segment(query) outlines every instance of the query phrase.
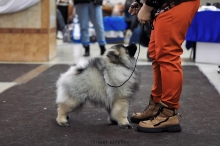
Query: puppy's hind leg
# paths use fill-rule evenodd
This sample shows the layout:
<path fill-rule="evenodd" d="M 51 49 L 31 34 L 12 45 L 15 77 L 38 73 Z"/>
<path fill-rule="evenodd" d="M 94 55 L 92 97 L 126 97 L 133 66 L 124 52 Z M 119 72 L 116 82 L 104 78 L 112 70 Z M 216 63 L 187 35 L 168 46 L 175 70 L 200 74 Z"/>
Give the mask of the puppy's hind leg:
<path fill-rule="evenodd" d="M 67 120 L 69 117 L 68 118 L 68 113 L 70 113 L 70 112 L 79 108 L 81 104 L 79 103 L 82 103 L 73 99 L 75 98 L 71 98 L 67 99 L 65 102 L 59 103 L 58 104 L 58 108 L 57 110 L 58 114 L 56 120 L 59 125 L 65 127 L 69 127 L 70 125 Z"/>
<path fill-rule="evenodd" d="M 111 118 L 112 120 L 116 120 L 119 126 L 123 128 L 130 129 L 133 127 L 129 124 L 129 122 L 127 118 L 128 115 L 129 101 L 127 98 L 120 98 L 122 99 L 118 99 L 114 101 L 111 111 Z"/>

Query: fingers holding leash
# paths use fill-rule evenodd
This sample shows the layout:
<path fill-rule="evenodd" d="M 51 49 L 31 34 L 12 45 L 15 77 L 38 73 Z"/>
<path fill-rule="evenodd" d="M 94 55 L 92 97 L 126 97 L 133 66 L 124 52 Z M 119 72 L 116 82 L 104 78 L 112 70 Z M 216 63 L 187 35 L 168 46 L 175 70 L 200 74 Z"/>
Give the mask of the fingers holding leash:
<path fill-rule="evenodd" d="M 142 4 L 137 2 L 133 2 L 130 7 L 128 11 L 132 16 L 137 15 L 138 17 L 139 22 L 142 24 L 146 24 L 150 19 L 150 14 L 148 10 L 146 10 L 146 6 Z"/>
<path fill-rule="evenodd" d="M 142 20 L 139 20 L 139 21 L 141 24 L 145 24 L 149 21 Z"/>
<path fill-rule="evenodd" d="M 139 3 L 135 2 L 133 2 L 130 7 L 128 11 L 132 16 L 137 15 L 141 7 L 141 5 Z"/>
<path fill-rule="evenodd" d="M 147 5 L 144 4 L 141 8 L 140 11 L 139 10 L 137 17 L 138 15 L 138 19 L 140 23 L 144 24 L 149 21 L 150 21 L 151 17 L 151 12 L 153 9 L 152 8 L 147 6 Z"/>

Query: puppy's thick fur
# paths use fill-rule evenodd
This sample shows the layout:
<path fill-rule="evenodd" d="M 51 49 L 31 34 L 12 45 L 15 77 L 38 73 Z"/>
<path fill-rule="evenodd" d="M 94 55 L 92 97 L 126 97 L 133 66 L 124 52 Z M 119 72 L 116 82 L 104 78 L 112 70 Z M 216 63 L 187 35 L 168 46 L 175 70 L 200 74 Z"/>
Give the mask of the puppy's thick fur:
<path fill-rule="evenodd" d="M 69 113 L 79 108 L 85 101 L 87 99 L 94 102 L 103 104 L 106 108 L 109 115 L 109 119 L 112 123 L 116 123 L 120 126 L 127 128 L 131 128 L 128 120 L 127 119 L 128 113 L 129 103 L 131 99 L 135 94 L 139 86 L 139 74 L 137 68 L 131 77 L 123 86 L 119 87 L 112 87 L 108 85 L 119 86 L 130 77 L 135 65 L 135 60 L 134 56 L 137 49 L 136 45 L 132 44 L 132 45 L 126 47 L 122 45 L 116 45 L 106 50 L 105 54 L 101 57 L 93 58 L 89 60 L 87 64 L 83 66 L 79 64 L 75 66 L 70 67 L 68 71 L 61 75 L 57 82 L 57 95 L 56 102 L 58 106 L 58 115 L 56 119 L 57 123 L 62 126 L 69 126 L 67 119 Z"/>

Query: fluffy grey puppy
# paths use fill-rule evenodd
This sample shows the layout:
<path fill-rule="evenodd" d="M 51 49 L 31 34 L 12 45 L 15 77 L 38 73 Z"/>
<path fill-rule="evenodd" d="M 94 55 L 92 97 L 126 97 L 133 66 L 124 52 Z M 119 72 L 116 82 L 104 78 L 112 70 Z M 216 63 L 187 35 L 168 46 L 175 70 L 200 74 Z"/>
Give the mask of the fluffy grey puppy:
<path fill-rule="evenodd" d="M 120 44 L 121 45 L 116 45 L 106 50 L 105 54 L 101 57 L 93 58 L 89 60 L 86 64 L 82 65 L 81 66 L 82 62 L 79 62 L 79 65 L 74 66 L 70 67 L 68 71 L 61 75 L 57 82 L 57 95 L 56 102 L 58 106 L 58 114 L 56 120 L 59 125 L 64 126 L 69 126 L 67 119 L 69 113 L 77 109 L 83 105 L 87 99 L 93 102 L 103 104 L 109 114 L 109 119 L 112 123 L 116 123 L 120 126 L 124 128 L 132 128 L 129 123 L 127 118 L 128 114 L 129 103 L 137 90 L 139 86 L 139 74 L 137 69 L 135 67 L 134 73 L 132 74 L 135 64 L 135 60 L 134 56 L 137 49 L 136 45 L 132 44 L 126 47 Z M 119 86 L 121 87 L 111 87 L 113 86 Z M 127 79 L 128 81 L 125 83 L 124 83 Z M 122 86 L 119 85 L 123 84 Z M 128 79 L 131 76 L 129 80 Z"/>

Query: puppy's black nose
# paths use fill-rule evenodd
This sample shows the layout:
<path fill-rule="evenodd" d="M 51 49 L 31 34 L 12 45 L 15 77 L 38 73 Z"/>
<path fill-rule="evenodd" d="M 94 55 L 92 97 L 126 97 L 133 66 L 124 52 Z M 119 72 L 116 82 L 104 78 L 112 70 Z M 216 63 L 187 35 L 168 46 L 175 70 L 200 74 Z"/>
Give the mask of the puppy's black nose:
<path fill-rule="evenodd" d="M 137 48 L 137 47 L 135 43 L 133 43 L 126 47 L 128 50 L 130 56 L 133 57 L 135 55 Z"/>

